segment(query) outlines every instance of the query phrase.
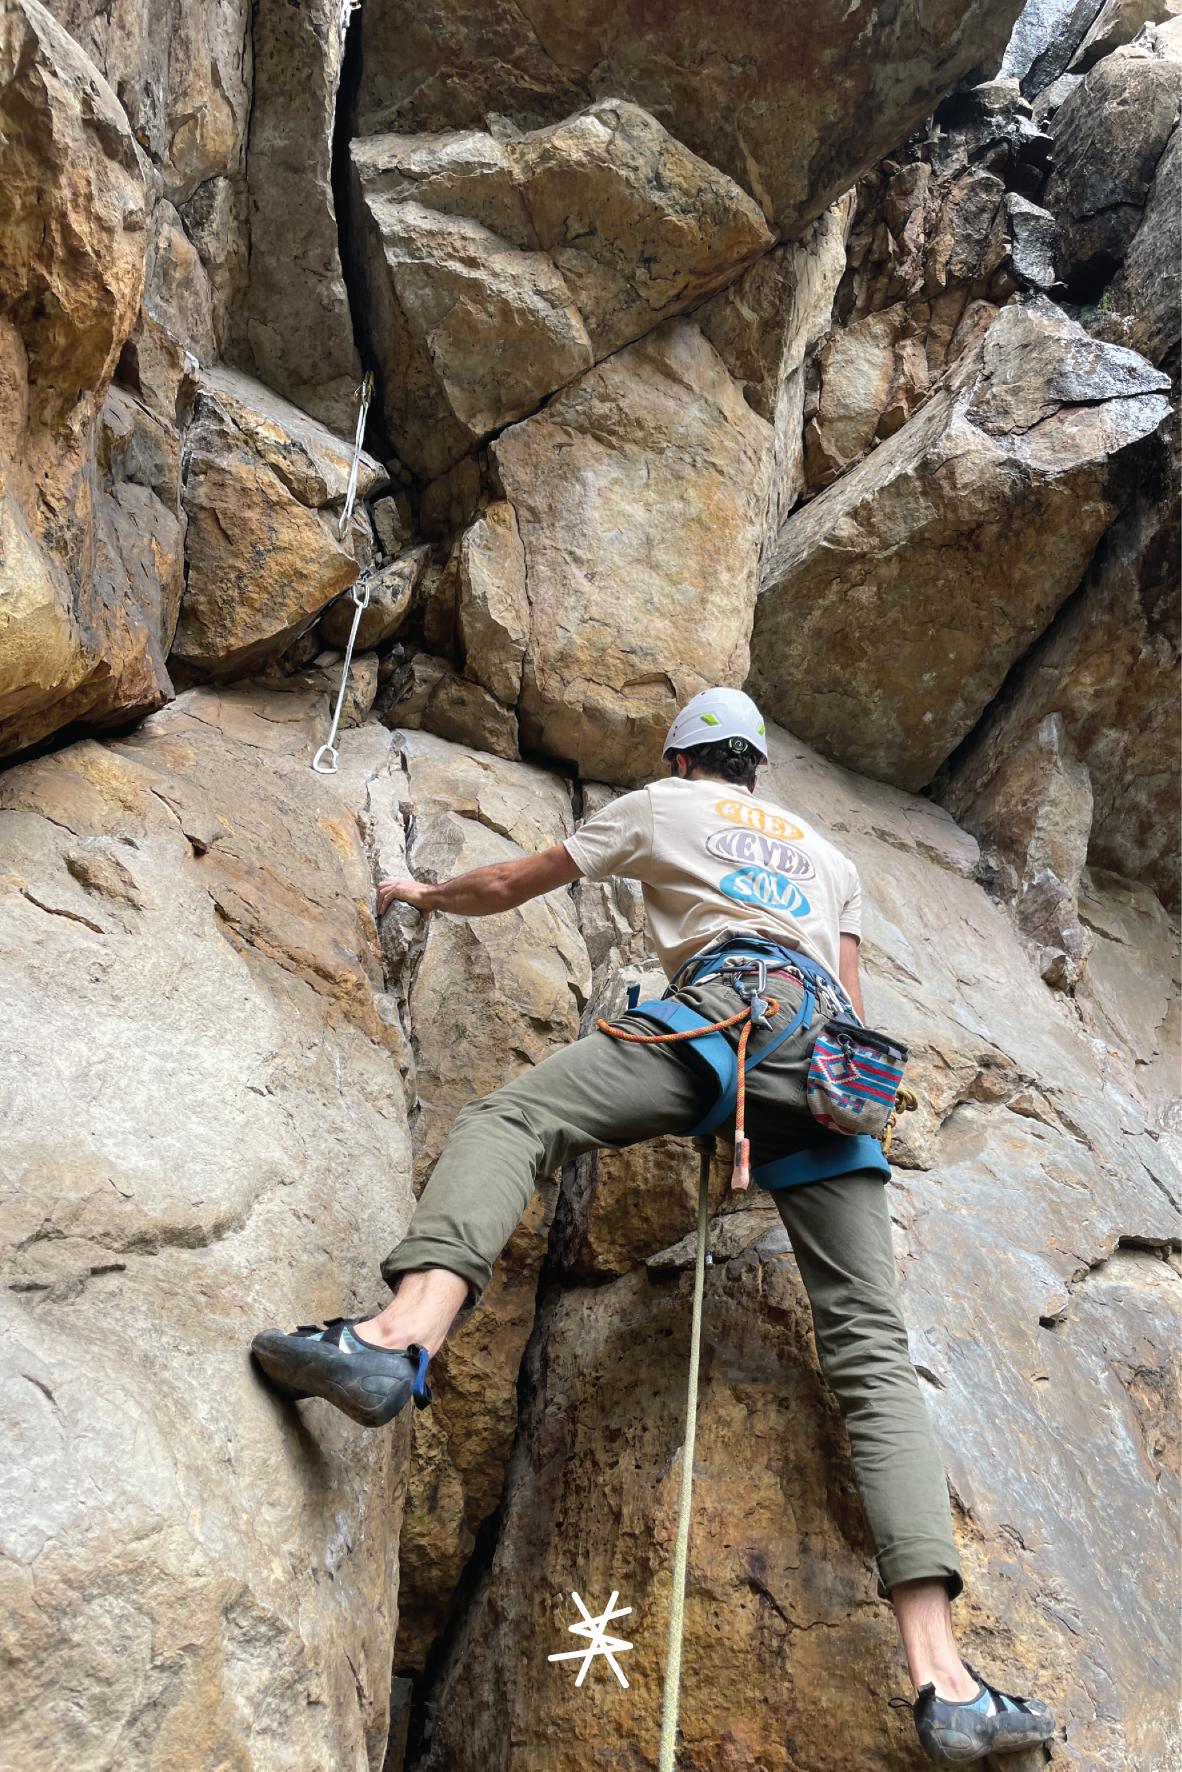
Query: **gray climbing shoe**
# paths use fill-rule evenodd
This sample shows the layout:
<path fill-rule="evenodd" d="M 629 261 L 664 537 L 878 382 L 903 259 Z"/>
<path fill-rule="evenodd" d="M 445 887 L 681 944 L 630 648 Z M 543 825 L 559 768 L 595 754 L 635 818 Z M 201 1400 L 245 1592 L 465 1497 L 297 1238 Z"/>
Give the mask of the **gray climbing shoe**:
<path fill-rule="evenodd" d="M 966 1668 L 981 1688 L 974 1700 L 959 1702 L 939 1698 L 933 1683 L 922 1686 L 913 1705 L 906 1699 L 893 1699 L 892 1706 L 912 1708 L 919 1741 L 930 1760 L 941 1765 L 965 1764 L 983 1759 L 986 1755 L 1016 1751 L 1047 1742 L 1055 1730 L 1054 1715 L 1041 1700 L 1013 1697 L 992 1686 L 966 1664 Z"/>
<path fill-rule="evenodd" d="M 367 1343 L 354 1332 L 355 1320 L 333 1319 L 323 1325 L 301 1325 L 290 1335 L 278 1329 L 261 1330 L 252 1343 L 252 1355 L 274 1389 L 288 1400 L 299 1400 L 314 1396 L 324 1398 L 360 1425 L 371 1427 L 386 1424 L 413 1399 L 417 1407 L 426 1407 L 433 1399 L 425 1378 L 429 1357 L 426 1349 L 413 1345 L 404 1350 L 392 1350 Z"/>

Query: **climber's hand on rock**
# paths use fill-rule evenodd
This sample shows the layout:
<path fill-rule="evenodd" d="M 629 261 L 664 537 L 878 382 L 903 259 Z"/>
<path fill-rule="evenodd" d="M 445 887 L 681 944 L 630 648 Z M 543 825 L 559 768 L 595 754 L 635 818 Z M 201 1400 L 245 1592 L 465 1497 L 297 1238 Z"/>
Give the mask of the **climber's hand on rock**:
<path fill-rule="evenodd" d="M 425 899 L 431 890 L 430 886 L 410 878 L 387 878 L 380 881 L 377 890 L 377 904 L 379 916 L 384 915 L 393 902 L 407 903 L 425 915 L 430 911 Z"/>

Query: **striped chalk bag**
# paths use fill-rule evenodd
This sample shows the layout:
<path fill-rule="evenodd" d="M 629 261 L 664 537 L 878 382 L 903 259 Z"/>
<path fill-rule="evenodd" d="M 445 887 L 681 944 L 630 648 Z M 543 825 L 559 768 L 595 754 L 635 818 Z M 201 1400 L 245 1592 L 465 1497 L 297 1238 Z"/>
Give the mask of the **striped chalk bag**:
<path fill-rule="evenodd" d="M 855 1021 L 840 1017 L 827 1020 L 815 1043 L 807 1083 L 807 1099 L 811 1113 L 818 1122 L 832 1132 L 881 1138 L 892 1119 L 907 1057 L 907 1047 L 895 1038 L 864 1027 Z"/>

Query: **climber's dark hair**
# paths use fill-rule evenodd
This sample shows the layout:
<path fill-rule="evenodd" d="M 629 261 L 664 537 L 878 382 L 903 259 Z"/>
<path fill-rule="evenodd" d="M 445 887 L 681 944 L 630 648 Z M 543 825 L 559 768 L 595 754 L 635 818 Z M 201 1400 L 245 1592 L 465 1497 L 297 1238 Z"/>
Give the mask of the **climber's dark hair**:
<path fill-rule="evenodd" d="M 711 776 L 718 776 L 735 785 L 749 789 L 755 785 L 757 768 L 762 760 L 760 753 L 742 738 L 733 737 L 725 740 L 689 747 L 680 748 L 673 755 L 684 755 L 691 770 L 696 768 Z"/>

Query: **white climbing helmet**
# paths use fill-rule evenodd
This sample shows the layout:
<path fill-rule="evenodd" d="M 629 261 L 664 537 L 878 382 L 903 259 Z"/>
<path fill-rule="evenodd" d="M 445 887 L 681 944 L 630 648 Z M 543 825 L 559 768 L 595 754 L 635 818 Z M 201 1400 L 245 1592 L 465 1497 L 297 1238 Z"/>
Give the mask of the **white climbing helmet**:
<path fill-rule="evenodd" d="M 668 760 L 674 752 L 733 737 L 742 738 L 758 751 L 763 761 L 767 761 L 765 722 L 755 703 L 742 691 L 716 686 L 695 695 L 677 715 L 668 731 L 663 752 L 664 759 Z"/>

